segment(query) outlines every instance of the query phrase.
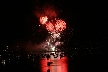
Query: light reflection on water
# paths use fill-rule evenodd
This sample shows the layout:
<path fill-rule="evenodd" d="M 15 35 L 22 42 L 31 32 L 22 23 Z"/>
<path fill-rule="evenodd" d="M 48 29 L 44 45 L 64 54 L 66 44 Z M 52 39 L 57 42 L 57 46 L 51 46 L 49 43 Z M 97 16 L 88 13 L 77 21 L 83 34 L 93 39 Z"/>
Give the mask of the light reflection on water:
<path fill-rule="evenodd" d="M 68 58 L 66 57 L 62 57 L 61 59 L 59 54 L 57 58 L 54 58 L 53 54 L 52 56 L 51 54 L 49 59 L 45 58 L 41 58 L 40 60 L 40 64 L 41 72 L 68 72 Z"/>

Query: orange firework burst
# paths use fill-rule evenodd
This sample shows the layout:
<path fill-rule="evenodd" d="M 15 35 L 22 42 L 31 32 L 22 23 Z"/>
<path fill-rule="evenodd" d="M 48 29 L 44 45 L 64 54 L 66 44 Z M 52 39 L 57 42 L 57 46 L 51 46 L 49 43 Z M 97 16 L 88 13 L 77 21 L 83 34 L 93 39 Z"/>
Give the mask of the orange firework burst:
<path fill-rule="evenodd" d="M 55 25 L 56 31 L 58 31 L 59 32 L 64 30 L 65 28 L 66 30 L 66 25 L 65 21 L 61 20 L 56 20 L 56 24 Z"/>
<path fill-rule="evenodd" d="M 47 16 L 43 17 L 40 17 L 40 23 L 46 26 L 46 29 L 51 32 L 56 32 L 57 33 L 63 31 L 65 28 L 66 30 L 66 25 L 65 21 L 61 20 L 62 19 L 49 20 L 48 20 Z M 54 21 L 55 21 L 55 22 L 54 23 Z"/>
<path fill-rule="evenodd" d="M 40 19 L 40 24 L 44 25 L 49 32 L 52 33 L 57 33 L 61 32 L 66 29 L 66 22 L 61 19 L 59 19 L 57 18 L 58 12 L 55 7 L 49 4 L 46 5 L 41 8 L 42 7 L 38 7 L 37 11 L 35 12 L 36 16 Z"/>
<path fill-rule="evenodd" d="M 51 32 L 55 31 L 54 30 L 54 25 L 50 22 L 49 21 L 46 25 L 46 29 Z"/>
<path fill-rule="evenodd" d="M 46 15 L 45 17 L 40 17 L 40 22 L 41 24 L 45 24 L 46 23 L 48 19 Z"/>

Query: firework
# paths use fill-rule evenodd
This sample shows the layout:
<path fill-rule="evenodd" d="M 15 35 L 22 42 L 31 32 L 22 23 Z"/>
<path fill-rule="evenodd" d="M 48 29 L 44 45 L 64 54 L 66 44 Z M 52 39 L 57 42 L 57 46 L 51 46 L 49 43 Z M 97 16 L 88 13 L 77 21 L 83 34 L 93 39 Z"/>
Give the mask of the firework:
<path fill-rule="evenodd" d="M 66 22 L 63 20 L 59 18 L 57 18 L 56 10 L 54 10 L 54 9 L 51 5 L 50 7 L 46 6 L 48 7 L 44 7 L 42 12 L 44 13 L 39 13 L 38 11 L 37 15 L 39 18 L 40 24 L 44 26 L 48 32 L 49 34 L 48 39 L 47 37 L 46 42 L 45 47 L 46 45 L 45 49 L 46 48 L 50 51 L 57 51 L 58 49 L 56 48 L 62 44 L 64 43 L 62 42 L 60 42 L 61 34 L 66 28 Z"/>

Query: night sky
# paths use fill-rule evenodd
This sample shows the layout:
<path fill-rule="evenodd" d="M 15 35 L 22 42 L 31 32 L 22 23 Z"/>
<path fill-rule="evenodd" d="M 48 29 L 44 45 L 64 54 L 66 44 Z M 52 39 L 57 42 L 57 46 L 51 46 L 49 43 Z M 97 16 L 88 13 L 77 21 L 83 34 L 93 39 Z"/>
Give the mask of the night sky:
<path fill-rule="evenodd" d="M 2 2 L 1 11 L 1 38 L 2 45 L 10 45 L 17 41 L 26 41 L 33 40 L 33 38 L 39 39 L 37 38 L 40 37 L 44 39 L 45 36 L 43 35 L 47 35 L 44 30 L 39 33 L 40 34 L 35 34 L 36 35 L 35 37 L 33 36 L 34 32 L 33 31 L 34 27 L 39 24 L 38 18 L 33 14 L 33 12 L 35 8 L 35 6 L 39 6 L 43 5 L 47 3 L 51 3 L 52 4 L 56 7 L 58 7 L 58 10 L 61 11 L 60 17 L 66 21 L 67 25 L 68 26 L 73 29 L 73 36 L 70 38 L 69 43 L 70 45 L 73 44 L 73 46 L 77 45 L 77 43 L 84 45 L 88 43 L 89 44 L 94 45 L 97 43 L 98 43 L 105 47 L 107 46 L 108 35 L 107 29 L 108 31 L 107 24 L 107 19 L 106 21 L 107 15 L 106 17 L 107 11 L 107 6 L 106 2 L 98 1 L 76 1 L 64 0 L 66 1 L 58 0 L 51 0 L 53 1 L 48 0 L 44 1 L 40 0 L 6 0 Z M 35 28 L 37 31 L 38 29 Z"/>
<path fill-rule="evenodd" d="M 70 68 L 70 69 L 77 70 L 72 72 L 78 72 L 76 71 L 82 72 L 80 71 L 86 72 L 91 71 L 100 71 L 105 72 L 107 70 L 108 61 L 107 57 L 108 39 L 108 32 L 107 23 L 108 25 L 107 18 L 107 2 L 103 1 L 83 1 L 61 0 L 5 0 L 1 2 L 0 13 L 0 43 L 0 61 L 2 62 L 4 58 L 8 59 L 8 54 L 9 50 L 16 54 L 18 53 L 12 51 L 12 48 L 13 50 L 13 46 L 19 48 L 17 45 L 17 43 L 22 43 L 22 47 L 31 41 L 33 43 L 40 43 L 45 40 L 48 34 L 47 30 L 40 26 L 39 28 L 39 19 L 34 15 L 34 11 L 36 6 L 40 7 L 46 4 L 51 4 L 57 8 L 59 12 L 59 17 L 64 20 L 67 24 L 67 28 L 72 30 L 72 32 L 68 30 L 63 34 L 66 36 L 62 37 L 65 39 L 61 39 L 65 42 L 63 46 L 67 52 L 66 53 L 70 55 L 69 59 L 70 63 L 69 62 Z M 20 71 L 22 70 L 21 67 L 26 69 L 26 64 L 28 63 L 24 58 L 22 55 L 22 60 L 20 66 L 19 66 L 15 68 L 17 69 L 20 67 Z M 25 50 L 25 48 L 23 48 L 21 53 L 24 54 L 23 49 Z M 14 59 L 12 62 L 13 67 L 14 67 Z M 6 47 L 8 47 L 9 45 L 9 48 L 6 52 Z M 71 66 L 72 63 L 70 62 L 73 62 L 73 69 Z M 7 57 L 5 57 L 5 53 L 7 53 Z M 28 64 L 28 67 L 32 66 Z M 22 63 L 24 64 L 25 62 L 25 65 L 22 65 Z M 10 67 L 12 66 L 8 66 L 7 68 Z M 13 71 L 14 68 L 12 68 Z"/>

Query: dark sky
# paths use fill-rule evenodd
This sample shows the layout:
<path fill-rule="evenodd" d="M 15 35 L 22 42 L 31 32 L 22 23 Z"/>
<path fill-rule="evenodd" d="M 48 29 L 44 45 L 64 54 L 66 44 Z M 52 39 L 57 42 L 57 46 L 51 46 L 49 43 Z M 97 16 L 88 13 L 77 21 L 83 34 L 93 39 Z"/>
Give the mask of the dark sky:
<path fill-rule="evenodd" d="M 86 69 L 90 71 L 95 69 L 96 71 L 99 70 L 107 70 L 106 66 L 108 62 L 107 57 L 107 50 L 106 50 L 108 46 L 108 30 L 107 23 L 108 25 L 107 18 L 107 2 L 105 2 L 102 0 L 93 1 L 91 0 L 84 1 L 80 0 L 81 1 L 74 0 L 76 1 L 68 0 L 4 0 L 0 2 L 0 43 L 0 50 L 4 49 L 5 48 L 6 50 L 6 45 L 10 45 L 9 47 L 11 48 L 11 44 L 12 45 L 16 42 L 29 42 L 30 40 L 37 41 L 35 42 L 39 41 L 41 42 L 47 35 L 46 31 L 42 28 L 43 29 L 37 27 L 35 31 L 41 30 L 41 32 L 36 33 L 34 37 L 33 34 L 33 30 L 36 24 L 37 26 L 39 23 L 38 19 L 34 16 L 33 11 L 35 6 L 41 6 L 47 3 L 50 3 L 57 7 L 59 11 L 62 11 L 60 15 L 60 17 L 66 21 L 68 27 L 73 29 L 73 35 L 70 39 L 68 43 L 69 46 L 68 51 L 69 54 L 72 54 L 72 56 L 76 55 L 77 58 L 75 60 L 75 65 L 79 63 L 77 62 L 80 62 L 80 68 L 81 69 L 73 67 L 75 68 L 73 70 L 77 69 L 79 71 L 80 69 L 80 71 L 84 69 L 84 70 Z M 66 36 L 66 40 L 70 37 L 67 31 Z M 83 56 L 83 58 L 81 57 L 82 58 L 77 57 L 77 53 L 79 56 L 86 55 L 88 56 Z M 89 56 L 89 54 L 93 54 L 94 52 L 94 55 L 93 57 Z M 24 53 L 23 50 L 24 52 L 23 48 L 21 48 L 21 52 Z M 32 45 L 30 46 L 34 48 L 35 46 L 31 44 Z M 95 54 L 100 53 L 99 55 L 95 55 Z M 74 49 L 76 48 L 81 48 L 79 49 Z M 31 48 L 29 48 L 28 50 L 30 49 L 31 52 Z M 21 70 L 23 68 L 22 66 Z M 23 45 L 21 46 L 24 47 Z M 21 63 L 22 65 L 22 62 Z M 79 68 L 79 65 L 78 66 Z M 92 66 L 94 67 L 91 67 Z"/>
<path fill-rule="evenodd" d="M 99 41 L 104 42 L 108 40 L 108 35 L 107 29 L 108 31 L 107 24 L 108 24 L 106 18 L 107 18 L 106 13 L 107 15 L 107 6 L 106 2 L 100 1 L 80 1 L 62 0 L 51 0 L 53 1 L 47 0 L 44 1 L 40 0 L 6 0 L 2 2 L 1 11 L 1 30 L 1 42 L 4 44 L 12 43 L 18 40 L 28 40 L 32 38 L 33 30 L 34 25 L 38 23 L 38 22 L 37 18 L 33 15 L 33 10 L 35 6 L 40 5 L 44 5 L 46 3 L 51 3 L 57 7 L 58 7 L 58 9 L 62 10 L 62 12 L 60 16 L 64 19 L 71 28 L 73 28 L 73 36 L 72 40 L 77 41 L 85 42 L 91 40 L 93 40 L 98 37 Z"/>

